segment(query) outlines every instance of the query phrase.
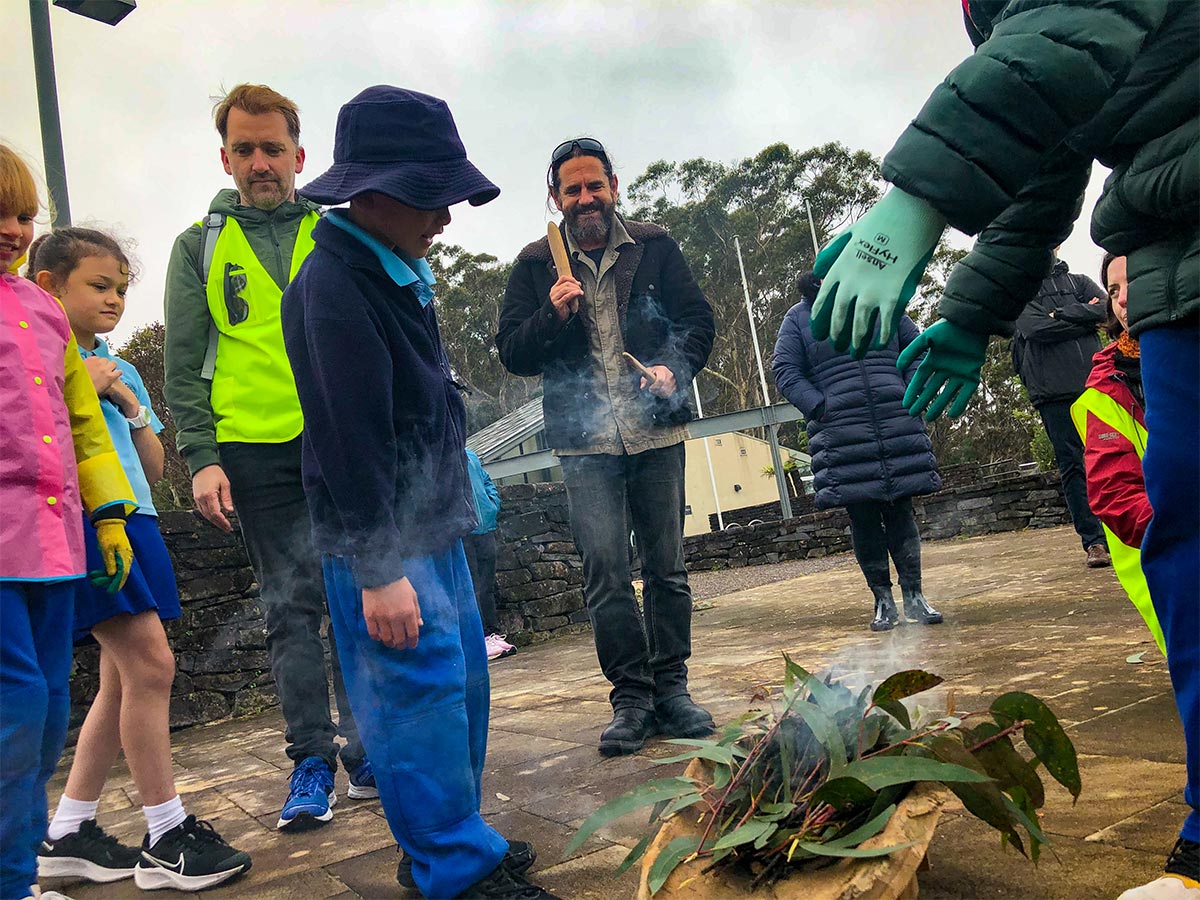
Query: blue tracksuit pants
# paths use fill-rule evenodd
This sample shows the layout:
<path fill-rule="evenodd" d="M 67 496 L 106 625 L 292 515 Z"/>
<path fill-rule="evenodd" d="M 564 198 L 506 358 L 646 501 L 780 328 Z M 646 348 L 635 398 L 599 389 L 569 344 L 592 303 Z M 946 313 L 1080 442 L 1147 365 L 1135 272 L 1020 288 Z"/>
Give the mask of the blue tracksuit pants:
<path fill-rule="evenodd" d="M 65 742 L 69 716 L 68 682 L 72 657 L 72 630 L 75 581 L 28 582 L 0 580 L 0 900 L 27 897 L 37 878 L 36 851 L 47 830 L 46 784 L 56 767 Z"/>
<path fill-rule="evenodd" d="M 1141 358 L 1148 438 L 1143 464 L 1145 484 L 1154 514 L 1141 547 L 1141 562 L 1166 643 L 1168 666 L 1185 735 L 1187 772 L 1185 799 L 1192 809 L 1180 833 L 1184 839 L 1200 842 L 1200 621 L 1200 460 L 1196 451 L 1197 429 L 1200 424 L 1200 329 L 1193 325 L 1153 328 L 1140 335 Z"/>
<path fill-rule="evenodd" d="M 426 898 L 453 898 L 496 868 L 507 851 L 507 841 L 480 816 L 481 782 L 487 739 L 490 690 L 483 630 L 461 541 L 434 554 L 404 560 L 405 571 L 416 592 L 423 620 L 417 648 L 397 651 L 369 637 L 363 617 L 361 591 L 354 576 L 352 559 L 327 555 L 323 561 L 326 587 L 344 680 L 366 753 L 371 762 L 384 811 L 396 840 L 413 861 L 413 875 L 419 889 Z"/>

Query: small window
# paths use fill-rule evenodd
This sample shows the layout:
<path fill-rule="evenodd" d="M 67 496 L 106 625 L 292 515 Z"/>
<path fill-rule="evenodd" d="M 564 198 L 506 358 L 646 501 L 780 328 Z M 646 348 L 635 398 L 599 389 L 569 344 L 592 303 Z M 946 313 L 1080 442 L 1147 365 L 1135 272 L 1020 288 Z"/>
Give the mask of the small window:
<path fill-rule="evenodd" d="M 690 504 L 685 505 L 685 517 L 693 514 L 692 508 Z"/>
<path fill-rule="evenodd" d="M 714 438 L 714 444 L 717 446 L 723 446 L 722 439 L 718 437 L 719 438 Z"/>
<path fill-rule="evenodd" d="M 739 455 L 744 457 L 747 456 L 747 448 L 743 447 L 739 449 Z"/>

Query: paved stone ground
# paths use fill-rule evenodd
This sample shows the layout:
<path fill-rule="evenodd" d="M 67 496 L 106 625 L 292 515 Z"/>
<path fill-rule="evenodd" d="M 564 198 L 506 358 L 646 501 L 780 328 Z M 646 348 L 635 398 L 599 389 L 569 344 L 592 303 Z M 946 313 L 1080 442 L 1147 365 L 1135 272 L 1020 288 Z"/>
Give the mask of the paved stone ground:
<path fill-rule="evenodd" d="M 695 615 L 692 692 L 724 721 L 746 710 L 755 686 L 779 684 L 783 650 L 812 670 L 834 665 L 875 678 L 899 668 L 921 665 L 948 678 L 928 702 L 942 704 L 945 688 L 954 687 L 960 711 L 1009 689 L 1027 689 L 1047 699 L 1067 726 L 1081 755 L 1084 792 L 1077 806 L 1058 785 L 1050 787 L 1043 826 L 1054 842 L 1037 868 L 1000 844 L 997 834 L 958 808 L 945 817 L 928 854 L 931 869 L 920 876 L 922 898 L 1112 898 L 1125 887 L 1156 877 L 1185 814 L 1183 744 L 1165 665 L 1110 570 L 1086 570 L 1075 533 L 1059 528 L 927 544 L 924 551 L 926 592 L 948 619 L 940 628 L 903 627 L 882 636 L 868 632 L 869 600 L 856 566 L 847 565 L 718 597 Z M 608 721 L 607 686 L 598 672 L 589 635 L 542 644 L 493 665 L 491 742 L 484 784 L 484 814 L 507 835 L 536 842 L 538 880 L 568 900 L 606 900 L 635 894 L 635 872 L 611 876 L 646 820 L 640 814 L 613 823 L 565 862 L 561 854 L 578 824 L 599 805 L 664 769 L 653 764 L 675 750 L 656 740 L 639 755 L 604 761 L 594 749 L 599 730 Z M 385 898 L 402 896 L 393 878 L 398 855 L 377 801 L 346 801 L 344 773 L 337 776 L 342 801 L 330 826 L 298 836 L 274 831 L 290 766 L 283 749 L 281 716 L 274 712 L 187 730 L 174 737 L 178 786 L 190 811 L 211 820 L 228 840 L 254 854 L 254 867 L 247 877 L 205 894 L 208 898 Z M 101 804 L 101 823 L 124 840 L 139 841 L 144 827 L 129 774 L 115 771 Z M 102 886 L 50 881 L 77 899 L 134 897 L 140 893 L 130 882 Z M 69 757 L 51 785 L 52 804 L 63 787 Z M 1126 657 L 1146 650 L 1144 664 L 1129 664 Z"/>

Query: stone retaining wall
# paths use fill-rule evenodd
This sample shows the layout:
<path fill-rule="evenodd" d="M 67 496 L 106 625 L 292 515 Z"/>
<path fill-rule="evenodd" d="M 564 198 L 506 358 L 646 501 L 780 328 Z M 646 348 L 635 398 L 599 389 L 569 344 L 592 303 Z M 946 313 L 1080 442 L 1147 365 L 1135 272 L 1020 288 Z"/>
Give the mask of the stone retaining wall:
<path fill-rule="evenodd" d="M 171 726 L 182 727 L 231 715 L 248 714 L 278 702 L 265 647 L 265 635 L 257 587 L 238 532 L 227 536 L 189 512 L 172 512 L 161 515 L 160 524 L 175 566 L 183 605 L 183 617 L 166 628 L 178 661 L 171 706 Z M 498 524 L 497 604 L 501 625 L 513 643 L 524 645 L 589 629 L 582 591 L 582 563 L 571 538 L 565 489 L 561 482 L 500 487 L 503 505 Z M 923 538 L 938 539 L 1069 523 L 1056 474 L 1006 477 L 954 487 L 913 501 Z M 843 509 L 807 513 L 789 520 L 686 538 L 685 549 L 689 569 L 707 569 L 771 563 L 787 559 L 818 557 L 850 550 L 848 520 Z M 77 647 L 71 687 L 73 729 L 79 726 L 98 685 L 98 647 Z"/>

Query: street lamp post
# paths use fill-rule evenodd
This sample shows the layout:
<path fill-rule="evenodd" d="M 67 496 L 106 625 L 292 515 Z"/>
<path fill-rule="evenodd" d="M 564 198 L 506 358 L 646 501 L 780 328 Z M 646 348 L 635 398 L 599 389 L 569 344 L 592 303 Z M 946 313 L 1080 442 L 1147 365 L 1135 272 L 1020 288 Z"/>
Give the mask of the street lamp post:
<path fill-rule="evenodd" d="M 30 0 L 30 14 L 36 88 L 47 185 L 50 197 L 52 227 L 68 226 L 71 222 L 52 45 L 48 0 Z M 136 0 L 54 0 L 54 5 L 83 16 L 114 26 L 136 7 Z"/>

